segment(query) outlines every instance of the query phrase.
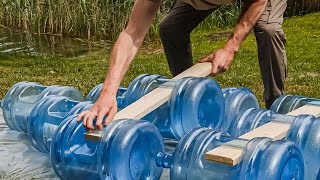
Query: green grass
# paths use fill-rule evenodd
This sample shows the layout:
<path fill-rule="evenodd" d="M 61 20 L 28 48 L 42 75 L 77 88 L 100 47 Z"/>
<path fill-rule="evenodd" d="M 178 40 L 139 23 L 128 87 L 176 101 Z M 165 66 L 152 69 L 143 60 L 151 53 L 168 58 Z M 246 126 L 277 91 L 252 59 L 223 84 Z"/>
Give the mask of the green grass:
<path fill-rule="evenodd" d="M 86 56 L 74 58 L 32 57 L 27 57 L 11 54 L 0 54 L 0 98 L 3 98 L 8 89 L 15 83 L 21 81 L 34 81 L 49 85 L 57 84 L 74 86 L 78 88 L 85 94 L 96 85 L 103 82 L 107 69 L 109 52 L 99 52 L 94 54 L 90 54 Z M 286 93 L 293 94 L 315 97 L 320 97 L 320 93 L 318 90 L 320 86 L 320 23 L 318 20 L 320 17 L 320 13 L 316 13 L 300 17 L 294 17 L 286 19 L 283 26 L 287 36 L 288 75 L 286 83 Z M 263 88 L 257 58 L 257 49 L 254 36 L 250 35 L 243 45 L 240 51 L 237 55 L 229 71 L 215 78 L 222 87 L 246 87 L 253 90 L 262 104 L 262 98 Z M 122 84 L 126 86 L 138 75 L 144 73 L 155 73 L 170 76 L 164 53 L 156 53 L 161 47 L 157 42 L 149 44 L 144 44 L 144 50 L 138 55 L 124 79 Z M 223 35 L 214 35 L 215 38 L 209 38 L 218 31 L 225 32 L 232 31 L 229 29 L 223 30 L 209 29 L 199 27 L 192 35 L 194 55 L 194 60 L 206 55 L 223 46 L 227 38 Z"/>

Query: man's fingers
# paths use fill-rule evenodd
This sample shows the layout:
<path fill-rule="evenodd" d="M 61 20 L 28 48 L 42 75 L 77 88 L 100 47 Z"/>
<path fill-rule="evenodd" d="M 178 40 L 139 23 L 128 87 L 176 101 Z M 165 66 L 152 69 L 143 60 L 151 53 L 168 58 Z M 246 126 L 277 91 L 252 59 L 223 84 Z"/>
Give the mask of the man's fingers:
<path fill-rule="evenodd" d="M 204 57 L 206 58 L 198 59 L 197 62 L 201 63 L 209 61 L 209 58 L 208 57 Z"/>
<path fill-rule="evenodd" d="M 218 74 L 218 69 L 219 65 L 217 63 L 213 63 L 212 66 L 211 75 L 215 76 L 216 75 Z"/>
<path fill-rule="evenodd" d="M 117 112 L 117 106 L 112 106 L 107 116 L 107 118 L 105 124 L 109 123 L 113 120 L 115 115 Z"/>
<path fill-rule="evenodd" d="M 77 122 L 81 121 L 86 113 L 86 111 L 84 111 L 80 113 L 77 118 Z"/>
<path fill-rule="evenodd" d="M 82 117 L 83 121 L 82 123 L 83 125 L 88 131 L 87 126 L 87 119 L 89 115 L 90 111 L 88 110 L 86 111 L 84 111 L 83 114 L 83 119 Z"/>
<path fill-rule="evenodd" d="M 101 111 L 98 113 L 98 115 L 96 125 L 97 129 L 101 131 L 103 128 L 103 127 L 102 123 L 104 118 L 107 113 L 108 115 L 109 109 L 105 109 Z"/>
<path fill-rule="evenodd" d="M 94 130 L 93 121 L 97 116 L 97 112 L 95 111 L 90 111 L 89 115 L 88 115 L 86 120 L 87 122 L 87 124 L 86 125 L 89 130 L 93 131 Z"/>

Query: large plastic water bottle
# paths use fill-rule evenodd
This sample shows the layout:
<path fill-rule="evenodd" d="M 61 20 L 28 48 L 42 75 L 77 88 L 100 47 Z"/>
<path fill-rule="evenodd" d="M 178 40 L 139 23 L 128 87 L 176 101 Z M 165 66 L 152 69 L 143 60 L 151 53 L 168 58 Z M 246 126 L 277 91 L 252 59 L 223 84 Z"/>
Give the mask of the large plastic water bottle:
<path fill-rule="evenodd" d="M 31 140 L 35 148 L 42 152 L 49 153 L 50 146 L 53 135 L 60 124 L 65 118 L 74 114 L 78 114 L 85 110 L 91 109 L 93 102 L 89 101 L 80 102 L 71 99 L 67 97 L 50 95 L 43 99 L 38 102 L 32 110 L 28 118 L 28 133 Z M 118 104 L 122 107 L 128 106 L 131 102 L 136 100 L 147 93 L 152 90 L 150 82 L 155 84 L 155 77 L 157 76 L 152 75 L 138 76 L 130 85 L 128 89 L 123 88 L 119 88 L 117 100 Z M 94 100 L 98 97 L 101 90 L 102 85 L 98 85 L 90 91 L 86 98 L 88 100 Z M 135 93 L 129 91 L 135 91 L 136 93 L 134 98 L 130 95 Z M 148 87 L 145 89 L 143 89 L 139 86 Z"/>
<path fill-rule="evenodd" d="M 236 137 L 240 135 L 248 132 L 266 123 L 273 121 L 281 121 L 281 123 L 287 123 L 291 124 L 290 129 L 285 139 L 294 142 L 302 152 L 304 158 L 305 170 L 305 175 L 304 179 L 316 179 L 320 166 L 320 118 L 316 119 L 314 116 L 308 115 L 292 116 L 280 114 L 276 114 L 269 110 L 249 109 L 242 114 L 237 117 L 233 124 L 228 131 L 232 137 Z"/>
<path fill-rule="evenodd" d="M 320 102 L 320 99 L 304 97 L 302 96 L 287 95 L 283 95 L 281 96 L 275 100 L 270 109 L 275 112 L 278 113 L 282 114 L 286 114 L 307 104 L 307 103 L 314 102 Z"/>
<path fill-rule="evenodd" d="M 10 129 L 23 132 L 27 132 L 27 117 L 37 102 L 45 97 L 49 95 L 59 95 L 69 97 L 75 100 L 82 101 L 83 99 L 82 93 L 72 87 L 66 86 L 45 86 L 37 83 L 31 82 L 19 82 L 10 88 L 1 104 L 3 111 L 4 118 L 6 123 Z"/>
<path fill-rule="evenodd" d="M 208 162 L 204 157 L 205 152 L 226 142 L 233 140 L 228 134 L 218 132 L 212 129 L 202 128 L 192 130 L 180 140 L 173 154 L 164 152 L 163 138 L 155 126 L 147 121 L 120 120 L 114 121 L 107 126 L 103 131 L 99 142 L 87 141 L 83 139 L 83 134 L 85 130 L 81 124 L 75 121 L 76 116 L 69 116 L 58 128 L 53 138 L 50 152 L 52 164 L 57 175 L 62 179 L 145 179 L 159 179 L 162 173 L 163 168 L 170 168 L 170 175 L 171 179 L 255 179 L 279 179 L 280 176 L 284 179 L 302 179 L 304 174 L 303 158 L 298 148 L 291 142 L 282 140 L 278 141 L 272 141 L 267 138 L 259 138 L 249 141 L 238 139 L 237 147 L 246 148 L 246 152 L 243 157 L 240 164 L 234 167 L 218 163 Z"/>
<path fill-rule="evenodd" d="M 171 97 L 168 102 L 164 104 L 149 114 L 142 118 L 144 120 L 148 120 L 157 126 L 164 138 L 179 139 L 192 129 L 196 127 L 221 128 L 224 118 L 224 98 L 220 87 L 212 78 L 183 78 L 179 80 L 160 79 L 160 81 L 166 82 L 162 88 L 172 88 L 172 92 Z"/>
<path fill-rule="evenodd" d="M 225 100 L 225 118 L 222 125 L 221 130 L 221 131 L 225 131 L 224 132 L 228 130 L 231 123 L 237 114 L 241 114 L 248 109 L 253 108 L 259 109 L 259 105 L 258 101 L 256 97 L 252 91 L 246 88 L 224 88 L 222 89 Z"/>
<path fill-rule="evenodd" d="M 89 101 L 82 102 L 73 100 L 69 98 L 61 96 L 51 95 L 43 99 L 38 103 L 35 106 L 32 110 L 28 118 L 27 132 L 30 139 L 35 148 L 40 151 L 45 153 L 49 153 L 51 143 L 53 135 L 60 124 L 65 118 L 71 115 L 80 113 L 82 111 L 90 109 L 93 104 Z"/>
<path fill-rule="evenodd" d="M 118 102 L 118 105 L 120 109 L 125 107 L 134 102 L 146 94 L 158 87 L 165 88 L 172 88 L 172 94 L 170 100 L 141 119 L 148 120 L 157 126 L 164 138 L 180 139 L 185 134 L 193 128 L 196 127 L 221 128 L 224 118 L 224 98 L 220 87 L 212 78 L 185 78 L 178 80 L 172 80 L 160 75 L 149 75 L 145 74 L 137 77 L 129 86 L 123 96 L 122 101 Z M 95 90 L 96 93 L 101 91 Z M 246 96 L 244 99 L 248 99 Z"/>
<path fill-rule="evenodd" d="M 120 120 L 114 121 L 105 127 L 99 142 L 87 141 L 82 136 L 86 131 L 81 123 L 76 123 L 76 116 L 70 116 L 59 126 L 53 138 L 50 154 L 53 167 L 57 175 L 62 179 L 137 179 L 159 179 L 162 172 L 162 168 L 156 166 L 155 159 L 157 153 L 164 152 L 164 147 L 162 137 L 156 127 L 147 121 Z"/>
<path fill-rule="evenodd" d="M 151 113 L 142 118 L 153 123 L 158 127 L 165 138 L 179 139 L 188 131 L 195 127 L 206 127 L 219 129 L 223 131 L 227 131 L 232 120 L 237 114 L 241 113 L 250 108 L 259 108 L 257 99 L 250 89 L 242 88 L 226 88 L 222 89 L 225 103 L 225 116 L 223 119 L 219 105 L 222 101 L 221 97 L 220 88 L 214 80 L 207 78 L 186 78 L 179 81 L 167 79 L 166 77 L 158 75 L 149 75 L 145 74 L 139 76 L 130 84 L 126 93 L 123 93 L 122 101 L 118 102 L 118 106 L 123 108 L 132 103 L 141 97 L 159 86 L 163 86 L 167 88 L 173 88 L 173 95 L 169 102 L 161 106 Z M 102 85 L 97 85 L 90 93 L 93 97 L 97 97 L 101 90 Z M 176 132 L 175 129 L 181 130 Z M 193 96 L 193 91 L 195 92 Z"/>
<path fill-rule="evenodd" d="M 273 141 L 268 138 L 256 138 L 249 141 L 236 138 L 237 144 L 230 144 L 228 145 L 246 149 L 239 164 L 235 166 L 231 166 L 214 162 L 210 162 L 205 159 L 204 154 L 210 150 L 221 145 L 221 144 L 233 140 L 227 134 L 218 132 L 212 129 L 199 128 L 191 131 L 179 142 L 174 152 L 172 153 L 159 153 L 157 157 L 157 165 L 166 168 L 170 168 L 170 179 L 230 179 L 239 180 L 243 179 L 258 180 L 285 179 L 303 179 L 304 171 L 303 159 L 300 150 L 291 142 L 282 140 L 278 141 Z"/>

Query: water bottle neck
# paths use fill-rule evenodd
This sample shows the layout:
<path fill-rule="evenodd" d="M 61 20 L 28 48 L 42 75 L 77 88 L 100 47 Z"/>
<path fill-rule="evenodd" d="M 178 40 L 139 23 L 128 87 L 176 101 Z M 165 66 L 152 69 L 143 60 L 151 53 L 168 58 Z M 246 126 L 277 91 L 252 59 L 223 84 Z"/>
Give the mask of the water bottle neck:
<path fill-rule="evenodd" d="M 157 154 L 156 159 L 156 164 L 158 167 L 169 168 L 171 167 L 172 163 L 172 154 L 170 153 L 165 153 L 161 152 Z"/>
<path fill-rule="evenodd" d="M 271 121 L 285 123 L 289 124 L 293 123 L 294 119 L 295 121 L 296 116 L 286 115 L 282 114 L 272 113 L 271 117 Z"/>
<path fill-rule="evenodd" d="M 223 144 L 222 146 L 226 146 L 231 147 L 244 149 L 247 145 L 249 142 L 249 140 L 240 138 L 236 138 L 228 142 Z"/>
<path fill-rule="evenodd" d="M 162 84 L 159 86 L 162 88 L 172 88 L 177 84 L 178 80 L 171 79 L 159 78 L 156 80 L 158 84 Z"/>

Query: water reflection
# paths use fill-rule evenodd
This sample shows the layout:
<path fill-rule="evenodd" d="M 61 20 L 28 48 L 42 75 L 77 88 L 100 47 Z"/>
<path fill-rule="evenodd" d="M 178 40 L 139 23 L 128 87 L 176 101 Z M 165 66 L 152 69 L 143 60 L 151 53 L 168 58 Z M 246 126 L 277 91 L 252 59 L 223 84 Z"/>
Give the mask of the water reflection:
<path fill-rule="evenodd" d="M 103 41 L 95 42 L 89 42 L 79 38 L 62 37 L 61 35 L 37 34 L 33 34 L 26 32 L 16 31 L 0 27 L 0 52 L 7 52 L 20 53 L 28 55 L 37 56 L 49 55 L 70 57 L 79 56 L 85 54 L 89 52 L 100 50 L 104 48 L 110 47 L 107 42 Z"/>

